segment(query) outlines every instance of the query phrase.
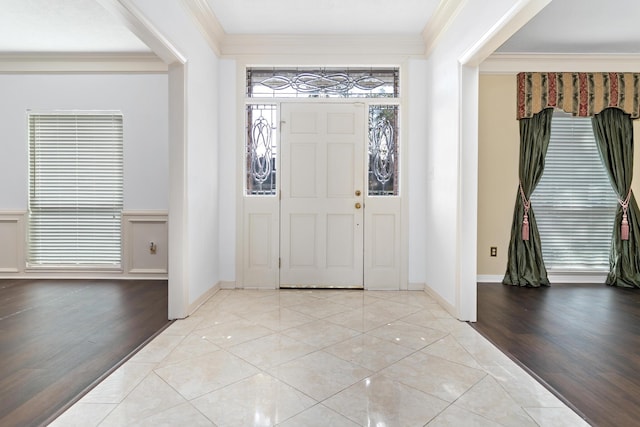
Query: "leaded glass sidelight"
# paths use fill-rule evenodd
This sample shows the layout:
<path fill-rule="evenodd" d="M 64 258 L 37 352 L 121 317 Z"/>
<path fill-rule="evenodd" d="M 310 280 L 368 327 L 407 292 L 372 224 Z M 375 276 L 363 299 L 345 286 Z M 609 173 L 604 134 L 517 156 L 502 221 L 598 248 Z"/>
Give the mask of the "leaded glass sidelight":
<path fill-rule="evenodd" d="M 277 127 L 276 123 L 277 107 L 273 104 L 264 105 L 247 105 L 246 163 L 246 195 L 276 195 L 276 181 Z"/>
<path fill-rule="evenodd" d="M 368 196 L 398 196 L 398 191 L 398 115 L 398 105 L 370 105 L 369 110 L 369 141 Z"/>

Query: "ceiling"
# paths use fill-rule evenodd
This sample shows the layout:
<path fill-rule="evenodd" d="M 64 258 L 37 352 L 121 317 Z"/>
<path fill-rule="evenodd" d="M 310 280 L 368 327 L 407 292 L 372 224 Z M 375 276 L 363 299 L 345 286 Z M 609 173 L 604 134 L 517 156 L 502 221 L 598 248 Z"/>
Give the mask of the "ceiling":
<path fill-rule="evenodd" d="M 425 25 L 438 6 L 438 0 L 206 0 L 227 34 L 276 34 L 303 35 L 339 34 L 352 35 L 373 34 L 414 35 L 422 33 Z M 0 0 L 0 53 L 74 53 L 78 52 L 107 53 L 147 53 L 151 50 L 95 0 Z M 602 0 L 554 0 L 497 50 L 502 53 L 640 53 L 640 2 L 636 0 L 608 0 L 604 8 Z"/>
<path fill-rule="evenodd" d="M 438 6 L 440 0 L 232 0 L 207 0 L 226 33 L 231 34 L 402 34 L 421 34 L 426 23 Z"/>
<path fill-rule="evenodd" d="M 124 53 L 141 52 L 150 52 L 150 49 L 128 30 L 95 0 L 0 0 L 0 52 L 13 54 L 22 53 L 69 53 L 90 52 L 105 53 L 120 52 Z"/>
<path fill-rule="evenodd" d="M 505 53 L 564 53 L 597 54 L 615 53 L 634 54 L 640 53 L 640 0 L 572 0 L 554 0 L 500 47 L 497 51 Z"/>

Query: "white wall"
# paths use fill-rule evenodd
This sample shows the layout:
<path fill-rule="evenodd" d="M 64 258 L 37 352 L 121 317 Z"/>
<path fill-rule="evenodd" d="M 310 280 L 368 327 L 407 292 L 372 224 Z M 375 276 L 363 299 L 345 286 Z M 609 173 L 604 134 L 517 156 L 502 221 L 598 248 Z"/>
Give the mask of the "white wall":
<path fill-rule="evenodd" d="M 427 61 L 414 59 L 407 62 L 408 74 L 407 91 L 406 95 L 407 116 L 406 124 L 408 145 L 407 150 L 401 150 L 405 164 L 408 169 L 408 180 L 407 184 L 409 232 L 408 253 L 408 284 L 424 285 L 426 280 L 427 236 L 425 219 L 427 215 L 427 193 L 426 186 L 428 171 L 425 166 L 428 144 L 427 138 L 428 128 L 425 119 L 429 95 L 427 88 Z"/>
<path fill-rule="evenodd" d="M 168 171 L 167 76 L 163 74 L 136 75 L 100 74 L 83 75 L 35 74 L 13 75 L 1 74 L 0 80 L 0 114 L 2 118 L 0 146 L 0 210 L 26 210 L 28 198 L 28 171 L 27 110 L 45 111 L 54 110 L 120 110 L 123 114 L 124 156 L 124 210 L 168 210 Z"/>
<path fill-rule="evenodd" d="M 424 238 L 428 240 L 426 264 L 426 284 L 434 292 L 463 320 L 476 320 L 475 294 L 476 286 L 475 279 L 477 224 L 477 70 L 472 67 L 462 67 L 459 60 L 469 51 L 477 50 L 479 42 L 488 43 L 487 35 L 491 35 L 495 25 L 511 13 L 512 9 L 534 1 L 496 0 L 491 2 L 465 2 L 458 15 L 440 38 L 436 47 L 428 59 L 427 79 L 429 92 L 427 114 L 428 129 L 426 234 Z"/>
<path fill-rule="evenodd" d="M 209 58 L 203 57 L 201 63 L 196 60 L 190 61 L 188 70 L 187 127 L 187 184 L 189 256 L 188 267 L 190 276 L 189 287 L 189 304 L 192 304 L 219 282 L 219 249 L 218 242 L 220 238 L 219 210 L 218 149 L 218 106 L 217 101 L 218 61 L 212 54 Z"/>
<path fill-rule="evenodd" d="M 219 138 L 219 161 L 218 178 L 220 183 L 219 192 L 219 211 L 220 229 L 219 244 L 220 266 L 220 281 L 231 283 L 236 282 L 236 275 L 237 205 L 237 166 L 238 162 L 237 155 L 237 135 L 238 125 L 236 120 L 237 114 L 237 80 L 236 60 L 221 60 L 219 78 L 220 98 L 219 121 L 220 125 Z"/>
<path fill-rule="evenodd" d="M 186 84 L 184 98 L 184 140 L 180 142 L 184 157 L 184 165 L 178 169 L 185 175 L 179 179 L 183 184 L 181 189 L 173 189 L 181 192 L 173 200 L 179 200 L 181 213 L 180 224 L 173 224 L 172 212 L 175 206 L 170 206 L 170 236 L 172 236 L 171 227 L 178 227 L 183 236 L 180 242 L 170 241 L 170 259 L 173 251 L 180 259 L 181 265 L 177 266 L 170 260 L 170 317 L 184 317 L 220 281 L 219 266 L 219 243 L 220 234 L 219 213 L 218 148 L 219 144 L 218 125 L 218 105 L 219 93 L 218 78 L 220 61 L 209 47 L 181 2 L 165 1 L 159 6 L 158 0 L 134 0 L 135 5 L 156 29 L 186 60 L 184 68 Z M 172 287 L 181 287 L 185 301 L 181 301 L 172 313 L 172 298 L 179 293 L 172 292 Z M 179 276 L 172 275 L 172 270 L 178 270 Z"/>

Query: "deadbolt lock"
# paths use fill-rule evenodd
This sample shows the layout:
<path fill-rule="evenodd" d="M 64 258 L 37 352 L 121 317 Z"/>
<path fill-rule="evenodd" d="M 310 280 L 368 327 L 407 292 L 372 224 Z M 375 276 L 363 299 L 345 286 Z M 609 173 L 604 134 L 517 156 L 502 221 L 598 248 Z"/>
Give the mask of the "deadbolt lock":
<path fill-rule="evenodd" d="M 361 191 L 360 190 L 356 190 L 355 193 L 356 196 L 360 196 L 361 195 Z"/>

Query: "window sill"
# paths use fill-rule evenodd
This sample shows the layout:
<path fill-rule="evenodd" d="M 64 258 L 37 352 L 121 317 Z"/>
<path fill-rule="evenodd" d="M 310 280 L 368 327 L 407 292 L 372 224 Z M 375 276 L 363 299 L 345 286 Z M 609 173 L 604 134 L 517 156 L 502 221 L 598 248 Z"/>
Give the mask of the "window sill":
<path fill-rule="evenodd" d="M 608 272 L 607 270 L 588 270 L 548 269 L 548 277 L 551 284 L 560 283 L 583 283 L 588 284 L 592 283 L 597 284 L 603 284 L 607 278 Z"/>
<path fill-rule="evenodd" d="M 89 265 L 85 266 L 67 266 L 61 265 L 57 266 L 53 265 L 41 266 L 28 266 L 23 270 L 28 273 L 68 272 L 91 273 L 108 273 L 119 274 L 123 273 L 123 269 L 121 265 L 111 267 L 101 266 L 93 266 Z"/>

